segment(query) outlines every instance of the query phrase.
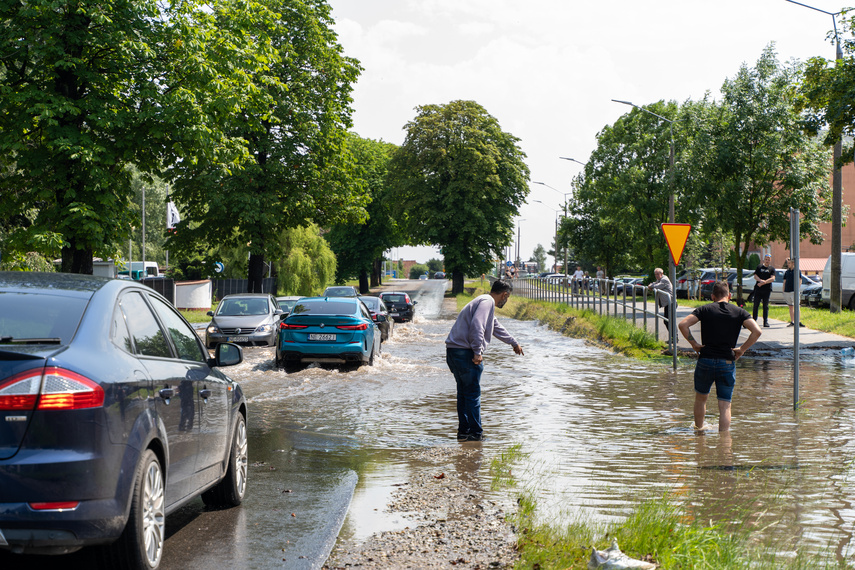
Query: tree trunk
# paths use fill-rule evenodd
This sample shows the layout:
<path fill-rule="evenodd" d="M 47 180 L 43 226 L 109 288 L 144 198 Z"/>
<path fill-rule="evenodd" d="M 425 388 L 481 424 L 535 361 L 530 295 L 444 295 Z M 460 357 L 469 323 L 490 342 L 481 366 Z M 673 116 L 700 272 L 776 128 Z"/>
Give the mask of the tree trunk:
<path fill-rule="evenodd" d="M 270 290 L 271 295 L 276 296 L 279 294 L 278 289 L 278 270 L 276 264 L 271 263 L 271 276 L 273 279 L 273 283 L 271 291 Z"/>
<path fill-rule="evenodd" d="M 371 286 L 374 287 L 381 285 L 382 279 L 382 258 L 376 258 L 372 263 Z"/>
<path fill-rule="evenodd" d="M 247 293 L 262 293 L 262 287 L 265 267 L 263 254 L 251 253 L 249 259 L 248 270 Z"/>
<path fill-rule="evenodd" d="M 62 259 L 61 264 L 61 271 L 66 273 L 93 274 L 93 252 L 91 248 L 83 249 L 79 249 L 75 248 L 75 241 L 72 237 L 70 245 L 62 248 L 61 255 Z"/>
<path fill-rule="evenodd" d="M 464 287 L 464 273 L 459 270 L 454 270 L 452 273 L 452 295 L 463 293 Z"/>
<path fill-rule="evenodd" d="M 368 294 L 370 289 L 369 284 L 368 272 L 364 269 L 361 269 L 359 275 L 359 290 L 361 294 Z"/>

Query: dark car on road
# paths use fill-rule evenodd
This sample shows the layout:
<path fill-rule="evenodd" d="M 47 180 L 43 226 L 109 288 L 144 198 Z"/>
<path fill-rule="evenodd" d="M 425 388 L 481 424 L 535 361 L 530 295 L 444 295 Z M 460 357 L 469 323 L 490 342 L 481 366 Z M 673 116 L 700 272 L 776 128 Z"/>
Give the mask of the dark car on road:
<path fill-rule="evenodd" d="M 276 301 L 270 294 L 246 294 L 227 295 L 221 300 L 215 312 L 207 312 L 212 319 L 206 330 L 206 346 L 213 349 L 218 343 L 227 342 L 250 346 L 276 346 L 278 319 L 283 312 Z"/>
<path fill-rule="evenodd" d="M 201 494 L 205 504 L 233 506 L 241 503 L 246 490 L 247 470 L 246 404 L 241 388 L 216 367 L 241 363 L 241 348 L 233 344 L 219 344 L 212 359 L 191 326 L 160 294 L 135 281 L 56 273 L 0 272 L 0 548 L 19 554 L 65 554 L 90 545 L 97 545 L 107 568 L 158 568 L 164 548 L 166 516 Z"/>
<path fill-rule="evenodd" d="M 442 271 L 437 271 L 433 276 L 434 279 L 446 279 L 446 273 Z"/>
<path fill-rule="evenodd" d="M 388 309 L 383 301 L 379 297 L 371 296 L 361 296 L 360 299 L 367 307 L 371 315 L 372 319 L 380 329 L 381 333 L 381 342 L 387 341 L 390 337 L 393 331 L 394 322 L 389 316 Z M 381 315 L 384 319 L 378 319 Z"/>
<path fill-rule="evenodd" d="M 378 295 L 384 302 L 388 308 L 390 317 L 397 322 L 413 321 L 414 316 L 416 301 L 411 300 L 409 296 L 406 292 L 383 292 Z"/>
<path fill-rule="evenodd" d="M 321 296 L 326 297 L 358 297 L 360 294 L 357 287 L 353 286 L 331 286 L 326 288 Z"/>

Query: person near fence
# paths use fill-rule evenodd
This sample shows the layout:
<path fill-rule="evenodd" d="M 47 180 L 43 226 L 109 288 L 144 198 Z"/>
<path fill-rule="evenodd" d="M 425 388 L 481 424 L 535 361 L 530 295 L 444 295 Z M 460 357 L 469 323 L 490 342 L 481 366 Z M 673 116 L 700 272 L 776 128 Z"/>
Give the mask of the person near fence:
<path fill-rule="evenodd" d="M 494 313 L 496 307 L 502 308 L 510 296 L 513 288 L 510 283 L 502 281 L 494 281 L 489 294 L 481 295 L 469 302 L 460 312 L 446 340 L 446 358 L 447 364 L 455 378 L 457 386 L 457 404 L 458 422 L 457 440 L 462 441 L 480 441 L 483 436 L 480 411 L 480 381 L 483 371 L 483 354 L 493 336 L 512 346 L 516 355 L 524 355 L 522 347 L 497 320 Z"/>
<path fill-rule="evenodd" d="M 771 262 L 771 256 L 767 253 L 763 259 L 763 263 L 755 269 L 755 286 L 752 292 L 753 298 L 753 320 L 757 320 L 760 303 L 763 303 L 763 318 L 764 322 L 763 327 L 770 327 L 768 319 L 769 300 L 772 289 L 772 284 L 776 278 L 776 271 Z"/>
<path fill-rule="evenodd" d="M 572 292 L 574 295 L 579 293 L 584 277 L 584 273 L 580 265 L 577 265 L 575 271 L 572 276 Z"/>
<path fill-rule="evenodd" d="M 794 311 L 794 302 L 800 302 L 799 296 L 795 291 L 795 261 L 789 258 L 786 263 L 787 268 L 783 276 L 783 297 L 789 309 L 790 317 L 789 327 L 794 326 L 795 322 Z M 798 278 L 799 284 L 801 281 L 801 273 Z M 803 323 L 799 322 L 799 326 L 804 327 Z"/>
<path fill-rule="evenodd" d="M 673 295 L 673 288 L 670 281 L 661 268 L 654 268 L 654 281 L 648 285 L 648 288 L 654 290 L 657 305 L 663 309 L 665 329 L 670 332 L 670 315 L 671 295 Z"/>
<path fill-rule="evenodd" d="M 742 308 L 730 303 L 730 293 L 727 281 L 717 281 L 713 286 L 711 296 L 712 302 L 697 308 L 679 323 L 678 328 L 682 335 L 699 355 L 694 374 L 695 399 L 694 404 L 694 421 L 695 429 L 701 431 L 708 429 L 704 424 L 706 404 L 712 385 L 715 384 L 719 410 L 719 432 L 725 432 L 729 430 L 731 422 L 731 403 L 735 380 L 735 363 L 761 336 L 762 332 L 754 319 Z M 697 342 L 689 328 L 699 322 L 701 327 L 701 343 Z M 749 331 L 749 336 L 740 347 L 736 348 L 740 332 L 743 327 Z"/>

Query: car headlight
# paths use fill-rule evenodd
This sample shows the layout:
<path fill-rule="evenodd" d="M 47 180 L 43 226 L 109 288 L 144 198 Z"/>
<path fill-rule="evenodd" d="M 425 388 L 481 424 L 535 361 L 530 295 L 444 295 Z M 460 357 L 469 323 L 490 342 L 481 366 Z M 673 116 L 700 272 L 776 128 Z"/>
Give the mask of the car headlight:
<path fill-rule="evenodd" d="M 208 334 L 216 334 L 220 332 L 217 326 L 213 325 L 209 325 L 206 330 Z"/>
<path fill-rule="evenodd" d="M 264 324 L 266 325 L 262 325 L 256 329 L 255 333 L 268 333 L 273 332 L 274 328 L 272 324 Z"/>

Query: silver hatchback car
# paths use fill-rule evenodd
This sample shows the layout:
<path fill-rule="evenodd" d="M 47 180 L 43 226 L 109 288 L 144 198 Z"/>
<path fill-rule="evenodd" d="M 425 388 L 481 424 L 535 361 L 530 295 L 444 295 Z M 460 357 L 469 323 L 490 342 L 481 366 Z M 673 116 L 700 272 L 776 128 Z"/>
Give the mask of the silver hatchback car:
<path fill-rule="evenodd" d="M 207 312 L 212 319 L 206 330 L 206 346 L 210 349 L 215 348 L 217 344 L 225 342 L 249 346 L 276 346 L 279 316 L 284 312 L 279 306 L 275 298 L 268 294 L 246 294 L 228 295 L 221 300 L 215 312 Z"/>

